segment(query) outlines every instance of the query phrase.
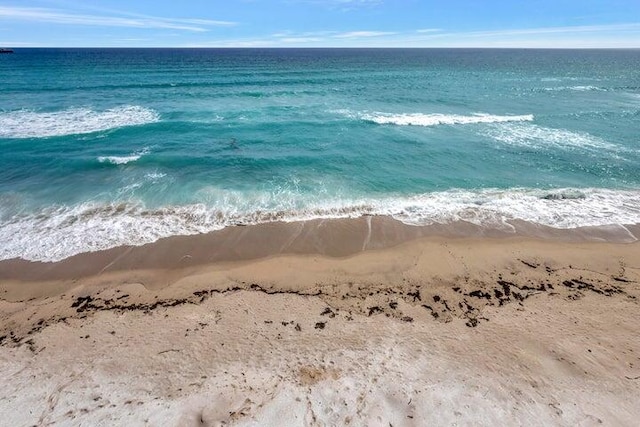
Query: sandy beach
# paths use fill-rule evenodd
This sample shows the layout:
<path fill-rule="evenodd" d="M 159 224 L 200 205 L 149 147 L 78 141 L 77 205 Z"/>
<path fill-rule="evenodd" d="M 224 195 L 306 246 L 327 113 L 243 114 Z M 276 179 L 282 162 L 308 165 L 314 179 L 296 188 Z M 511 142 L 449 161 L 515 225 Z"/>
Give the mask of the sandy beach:
<path fill-rule="evenodd" d="M 559 230 L 515 222 L 510 229 L 489 231 L 466 223 L 416 228 L 385 217 L 368 217 L 345 220 L 323 220 L 230 227 L 210 234 L 165 239 L 140 247 L 125 247 L 78 255 L 53 264 L 12 260 L 0 262 L 0 364 L 2 425 L 392 425 L 634 425 L 640 415 L 640 341 L 637 328 L 640 291 L 640 226 Z"/>

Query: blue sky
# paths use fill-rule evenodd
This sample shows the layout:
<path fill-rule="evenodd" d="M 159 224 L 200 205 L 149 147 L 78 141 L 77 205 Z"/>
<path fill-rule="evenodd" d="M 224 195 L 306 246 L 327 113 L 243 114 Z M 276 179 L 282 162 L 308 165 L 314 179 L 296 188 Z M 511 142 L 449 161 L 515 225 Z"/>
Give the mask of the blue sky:
<path fill-rule="evenodd" d="M 640 0 L 320 0 L 31 0 L 0 1 L 0 46 L 15 47 L 30 46 L 163 47 L 629 47 L 640 48 Z"/>

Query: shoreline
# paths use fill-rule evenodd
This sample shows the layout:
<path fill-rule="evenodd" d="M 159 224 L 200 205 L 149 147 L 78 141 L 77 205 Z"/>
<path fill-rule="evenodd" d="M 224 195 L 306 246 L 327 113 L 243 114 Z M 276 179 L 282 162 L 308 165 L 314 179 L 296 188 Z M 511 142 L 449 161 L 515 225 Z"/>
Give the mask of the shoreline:
<path fill-rule="evenodd" d="M 329 49 L 322 52 L 155 52 L 149 51 L 27 52 L 3 69 L 8 96 L 0 115 L 0 143 L 5 153 L 0 181 L 0 424 L 11 426 L 311 426 L 615 426 L 637 425 L 640 418 L 640 158 L 637 127 L 639 54 L 572 52 L 342 52 Z M 397 33 L 363 31 L 317 34 L 337 44 L 369 35 L 391 39 L 451 36 L 450 32 L 421 36 L 400 24 Z M 140 17 L 159 36 L 195 25 L 213 29 L 215 22 L 183 18 Z M 391 7 L 391 1 L 384 6 L 358 8 L 372 20 Z M 347 18 L 339 9 L 308 0 L 309 7 Z M 254 26 L 242 20 L 229 34 Z"/>
<path fill-rule="evenodd" d="M 100 423 L 126 425 L 305 425 L 526 424 L 532 421 L 557 425 L 632 424 L 640 415 L 636 402 L 640 397 L 640 343 L 636 338 L 640 283 L 640 244 L 605 241 L 619 235 L 603 229 L 574 230 L 570 233 L 536 229 L 535 238 L 523 223 L 518 234 L 499 234 L 468 226 L 451 227 L 459 234 L 442 236 L 447 229 L 420 229 L 379 216 L 354 220 L 324 221 L 233 228 L 209 235 L 172 238 L 149 245 L 81 255 L 59 263 L 1 262 L 0 269 L 0 375 L 9 391 L 0 394 L 0 408 L 11 425 Z M 637 235 L 638 226 L 630 226 L 628 231 Z"/>
<path fill-rule="evenodd" d="M 378 217 L 391 218 L 410 226 L 431 229 L 446 236 L 456 236 L 462 232 L 455 228 L 480 228 L 501 233 L 517 233 L 520 228 L 528 235 L 544 237 L 551 230 L 571 230 L 606 229 L 640 224 L 637 206 L 639 192 L 634 190 L 614 190 L 601 188 L 579 189 L 569 188 L 547 191 L 523 188 L 503 189 L 468 190 L 456 189 L 407 197 L 370 199 L 336 202 L 337 206 L 323 206 L 294 209 L 262 208 L 260 204 L 240 213 L 194 204 L 146 208 L 142 202 L 82 203 L 74 206 L 62 206 L 52 212 L 43 207 L 40 211 L 15 215 L 0 226 L 0 239 L 5 241 L 0 251 L 0 259 L 22 258 L 30 261 L 55 262 L 86 252 L 106 250 L 122 246 L 138 246 L 173 237 L 214 233 L 223 229 L 244 226 L 252 227 L 280 222 L 289 224 L 322 222 L 353 221 L 363 217 Z M 288 204 L 298 197 L 288 194 L 281 203 Z M 631 233 L 620 230 L 624 234 L 629 238 Z M 263 195 L 269 200 L 273 196 Z"/>
<path fill-rule="evenodd" d="M 157 301 L 193 303 L 215 293 L 222 294 L 239 291 L 258 291 L 266 294 L 287 293 L 317 297 L 341 305 L 342 300 L 348 301 L 346 306 L 368 315 L 368 309 L 361 304 L 369 292 L 399 295 L 411 292 L 432 293 L 433 288 L 440 289 L 456 300 L 457 307 L 444 307 L 455 316 L 468 320 L 470 312 L 476 318 L 482 307 L 505 303 L 504 294 L 513 286 L 521 291 L 515 301 L 521 302 L 529 296 L 544 293 L 557 294 L 557 286 L 570 292 L 584 289 L 600 294 L 614 294 L 626 284 L 640 283 L 640 266 L 633 261 L 640 258 L 640 242 L 626 242 L 630 233 L 640 234 L 640 226 L 608 229 L 594 228 L 559 230 L 519 223 L 515 233 L 486 229 L 466 223 L 424 227 L 409 226 L 387 217 L 362 217 L 357 219 L 308 221 L 297 223 L 275 223 L 229 228 L 208 234 L 167 238 L 144 246 L 115 248 L 104 251 L 82 254 L 54 263 L 46 263 L 12 260 L 0 262 L 0 301 L 9 306 L 59 298 L 81 304 L 84 298 L 130 286 L 137 286 L 143 291 L 128 305 L 144 307 Z M 477 306 L 465 312 L 460 304 L 460 295 L 479 300 Z M 92 309 L 113 309 L 122 305 L 104 298 L 102 303 L 91 303 Z M 380 308 L 390 316 L 398 314 Z M 352 290 L 357 283 L 358 293 Z"/>
<path fill-rule="evenodd" d="M 232 226 L 208 233 L 164 238 L 139 246 L 123 246 L 75 255 L 60 261 L 51 262 L 31 261 L 18 258 L 0 261 L 0 280 L 30 282 L 79 279 L 119 271 L 146 270 L 175 270 L 220 263 L 248 261 L 282 255 L 316 255 L 338 258 L 352 256 L 365 251 L 386 249 L 419 239 L 439 240 L 444 239 L 518 239 L 567 243 L 604 243 L 627 244 L 640 240 L 640 224 L 600 226 L 560 229 L 517 220 L 509 223 L 510 229 L 485 227 L 462 221 L 446 224 L 434 224 L 423 226 L 410 225 L 386 216 L 362 216 L 357 218 L 337 219 L 319 219 L 294 222 L 273 222 L 251 225 Z"/>

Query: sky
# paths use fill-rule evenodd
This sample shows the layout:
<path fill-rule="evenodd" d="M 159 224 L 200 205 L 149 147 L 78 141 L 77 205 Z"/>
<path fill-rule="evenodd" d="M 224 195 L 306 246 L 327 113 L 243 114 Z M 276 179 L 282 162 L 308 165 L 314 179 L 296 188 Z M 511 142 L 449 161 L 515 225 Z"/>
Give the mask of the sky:
<path fill-rule="evenodd" d="M 640 0 L 267 0 L 0 0 L 0 47 L 374 47 L 453 47 L 640 48 Z"/>

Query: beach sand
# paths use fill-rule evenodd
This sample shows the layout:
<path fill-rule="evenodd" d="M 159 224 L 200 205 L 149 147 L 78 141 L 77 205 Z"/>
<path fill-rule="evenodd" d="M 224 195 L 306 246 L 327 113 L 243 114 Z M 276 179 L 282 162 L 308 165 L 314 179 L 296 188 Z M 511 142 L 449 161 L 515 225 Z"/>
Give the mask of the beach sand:
<path fill-rule="evenodd" d="M 516 222 L 508 229 L 489 231 L 467 223 L 425 227 L 410 226 L 382 216 L 356 219 L 313 221 L 232 227 L 206 235 L 168 238 L 152 244 L 79 255 L 57 263 L 36 263 L 19 260 L 0 261 L 0 411 L 3 425 L 392 425 L 635 425 L 640 415 L 640 336 L 638 331 L 640 287 L 640 230 L 638 226 L 557 230 Z"/>

